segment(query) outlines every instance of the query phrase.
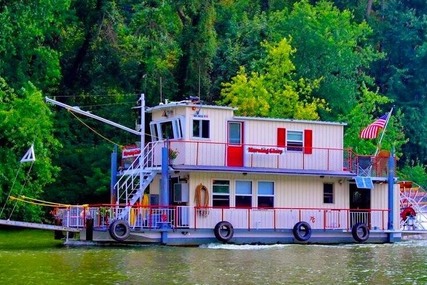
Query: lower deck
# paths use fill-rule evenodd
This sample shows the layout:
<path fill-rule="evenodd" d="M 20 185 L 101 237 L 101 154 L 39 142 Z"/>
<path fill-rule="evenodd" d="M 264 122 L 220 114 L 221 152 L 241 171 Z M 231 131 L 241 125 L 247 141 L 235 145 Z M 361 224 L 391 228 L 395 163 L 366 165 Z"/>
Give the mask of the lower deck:
<path fill-rule="evenodd" d="M 64 226 L 80 230 L 80 239 L 102 242 L 139 243 L 154 243 L 176 245 L 197 245 L 214 242 L 223 242 L 239 244 L 251 243 L 256 244 L 293 243 L 297 242 L 333 244 L 369 241 L 375 243 L 393 242 L 402 239 L 399 231 L 388 230 L 387 225 L 388 210 L 384 209 L 356 210 L 344 209 L 303 208 L 225 208 L 180 206 L 166 207 L 133 207 L 129 209 L 125 207 L 109 206 L 89 207 L 75 206 L 70 208 L 59 210 L 55 219 Z M 118 219 L 122 211 L 129 211 L 124 219 Z"/>

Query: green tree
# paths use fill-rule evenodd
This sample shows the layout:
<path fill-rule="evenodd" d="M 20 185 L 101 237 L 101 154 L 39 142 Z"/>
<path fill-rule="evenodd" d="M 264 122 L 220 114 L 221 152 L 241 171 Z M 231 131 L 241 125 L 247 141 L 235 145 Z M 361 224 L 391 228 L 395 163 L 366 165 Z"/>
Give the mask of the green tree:
<path fill-rule="evenodd" d="M 193 96 L 198 95 L 206 99 L 210 97 L 211 79 L 210 75 L 212 71 L 212 60 L 215 55 L 217 47 L 216 33 L 214 27 L 216 18 L 214 1 L 210 0 L 198 1 L 190 0 L 192 1 L 180 1 L 175 4 L 183 27 L 182 33 L 179 39 L 183 54 L 178 64 L 178 72 L 176 76 L 178 80 L 179 96 Z"/>
<path fill-rule="evenodd" d="M 238 113 L 242 115 L 249 116 L 274 117 L 302 119 L 318 119 L 317 109 L 325 108 L 324 102 L 320 100 L 313 100 L 310 96 L 313 89 L 316 88 L 319 82 L 318 80 L 311 82 L 302 78 L 296 78 L 294 75 L 295 67 L 290 58 L 294 50 L 285 38 L 276 45 L 265 43 L 263 44 L 267 51 L 267 57 L 257 64 L 262 68 L 260 72 L 252 72 L 248 75 L 243 67 L 240 70 L 230 83 L 225 83 L 222 92 L 223 99 L 220 103 L 238 107 Z"/>
<path fill-rule="evenodd" d="M 58 48 L 62 39 L 61 34 L 66 23 L 62 20 L 68 15 L 71 0 L 47 1 L 38 0 L 36 1 L 7 1 L 0 9 L 0 58 L 0 74 L 8 83 L 12 87 L 18 89 L 30 81 L 38 88 L 46 93 L 51 93 L 56 89 L 61 78 L 60 60 L 60 55 Z"/>
<path fill-rule="evenodd" d="M 367 74 L 370 64 L 381 57 L 381 54 L 374 50 L 367 39 L 373 32 L 366 22 L 357 23 L 349 10 L 339 11 L 330 1 L 316 1 L 316 5 L 312 5 L 307 1 L 300 1 L 294 5 L 290 12 L 283 10 L 272 13 L 269 18 L 269 25 L 271 29 L 271 39 L 275 41 L 288 36 L 292 37 L 292 42 L 296 49 L 293 61 L 295 65 L 298 76 L 312 80 L 322 78 L 319 88 L 313 91 L 313 96 L 324 99 L 328 102 L 331 112 L 327 113 L 322 112 L 322 119 L 335 120 L 340 115 L 348 113 L 356 104 L 359 96 L 359 92 L 362 82 L 372 83 L 374 81 Z"/>
<path fill-rule="evenodd" d="M 17 91 L 11 88 L 4 79 L 0 77 L 0 174 L 0 201 L 2 205 L 7 202 L 4 214 L 8 219 L 14 208 L 13 218 L 30 221 L 40 221 L 43 211 L 38 207 L 17 203 L 6 199 L 9 195 L 16 197 L 23 195 L 38 199 L 43 193 L 45 186 L 53 181 L 59 169 L 52 164 L 51 157 L 59 148 L 59 144 L 53 135 L 53 127 L 51 113 L 44 101 L 41 93 L 32 83 L 27 83 L 24 87 Z M 34 163 L 20 164 L 20 160 L 33 143 L 36 159 Z"/>

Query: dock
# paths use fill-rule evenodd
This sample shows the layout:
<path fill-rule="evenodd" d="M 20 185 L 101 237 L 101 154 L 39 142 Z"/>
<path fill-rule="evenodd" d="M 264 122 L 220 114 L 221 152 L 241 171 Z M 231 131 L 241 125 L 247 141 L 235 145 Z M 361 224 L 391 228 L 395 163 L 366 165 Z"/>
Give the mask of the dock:
<path fill-rule="evenodd" d="M 18 221 L 6 220 L 0 219 L 0 225 L 5 225 L 17 227 L 31 228 L 38 229 L 56 231 L 76 232 L 80 232 L 80 229 L 76 228 L 72 228 L 58 225 L 43 224 L 39 223 L 34 223 Z"/>

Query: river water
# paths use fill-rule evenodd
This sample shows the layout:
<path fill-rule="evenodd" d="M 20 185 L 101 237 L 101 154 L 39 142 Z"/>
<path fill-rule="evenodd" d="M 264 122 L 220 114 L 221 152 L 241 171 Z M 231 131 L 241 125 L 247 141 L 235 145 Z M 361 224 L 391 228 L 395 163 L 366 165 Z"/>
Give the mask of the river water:
<path fill-rule="evenodd" d="M 201 247 L 133 246 L 110 247 L 104 246 L 82 246 L 77 243 L 72 246 L 65 246 L 59 241 L 54 240 L 52 232 L 29 230 L 8 231 L 0 228 L 0 284 L 246 284 L 323 284 L 427 284 L 427 240 L 415 240 L 383 245 L 361 244 L 333 246 L 309 245 L 238 246 L 234 245 L 209 244 Z"/>

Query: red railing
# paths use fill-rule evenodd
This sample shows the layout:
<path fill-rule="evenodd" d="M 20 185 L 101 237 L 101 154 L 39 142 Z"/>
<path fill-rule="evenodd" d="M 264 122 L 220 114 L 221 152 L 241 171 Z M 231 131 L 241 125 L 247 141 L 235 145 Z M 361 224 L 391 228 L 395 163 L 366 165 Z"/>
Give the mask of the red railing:
<path fill-rule="evenodd" d="M 241 163 L 243 167 L 277 168 L 322 170 L 329 171 L 342 171 L 347 162 L 345 162 L 345 157 L 351 157 L 350 150 L 329 148 L 312 148 L 311 154 L 306 154 L 301 148 L 301 151 L 290 151 L 286 148 L 278 147 L 274 145 L 250 144 L 242 144 L 243 154 Z M 170 141 L 170 148 L 178 151 L 178 156 L 172 163 L 176 165 L 215 166 L 227 166 L 228 144 L 215 142 L 185 141 L 174 141 Z M 353 164 L 349 164 L 350 168 Z"/>
<path fill-rule="evenodd" d="M 175 206 L 168 207 L 152 206 L 145 207 L 133 207 L 126 218 L 131 228 L 149 230 L 158 229 L 163 226 L 170 228 L 213 229 L 218 222 L 226 220 L 232 224 L 235 229 L 257 230 L 266 229 L 272 230 L 285 229 L 292 229 L 295 224 L 300 221 L 307 221 L 313 229 L 332 230 L 350 230 L 353 224 L 361 222 L 365 223 L 372 229 L 385 230 L 387 226 L 388 209 L 357 210 L 345 209 L 315 208 L 227 208 Z M 72 206 L 60 210 L 58 216 L 64 226 L 80 228 L 84 228 L 87 219 L 94 219 L 94 227 L 108 227 L 110 223 L 126 207 L 111 205 L 85 207 L 81 206 Z"/>

